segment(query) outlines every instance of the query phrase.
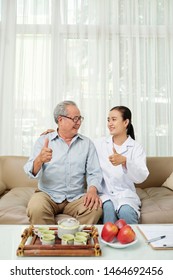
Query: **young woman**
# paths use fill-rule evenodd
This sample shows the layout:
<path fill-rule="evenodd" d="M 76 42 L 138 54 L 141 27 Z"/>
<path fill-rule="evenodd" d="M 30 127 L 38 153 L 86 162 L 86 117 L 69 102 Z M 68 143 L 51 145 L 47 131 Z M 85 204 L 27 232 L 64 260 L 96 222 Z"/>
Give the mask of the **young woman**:
<path fill-rule="evenodd" d="M 109 221 L 114 222 L 119 219 L 124 219 L 127 223 L 132 224 L 138 223 L 140 216 L 140 209 L 141 203 L 136 191 L 134 183 L 141 183 L 146 179 L 149 173 L 146 164 L 146 156 L 143 147 L 135 141 L 134 130 L 131 121 L 131 112 L 126 106 L 116 106 L 110 110 L 108 118 L 108 128 L 110 132 L 110 136 L 95 140 L 95 144 L 103 174 L 102 186 L 103 188 L 103 193 L 101 197 L 103 204 L 103 224 Z"/>

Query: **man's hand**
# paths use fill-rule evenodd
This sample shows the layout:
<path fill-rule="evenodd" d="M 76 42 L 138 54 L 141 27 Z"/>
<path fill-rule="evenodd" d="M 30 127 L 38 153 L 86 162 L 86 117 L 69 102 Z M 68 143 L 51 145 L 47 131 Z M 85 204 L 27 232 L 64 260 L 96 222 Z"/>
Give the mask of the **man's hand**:
<path fill-rule="evenodd" d="M 88 191 L 84 196 L 84 206 L 88 207 L 90 210 L 94 207 L 96 209 L 98 209 L 98 207 L 102 207 L 102 202 L 99 196 L 98 196 L 96 187 L 92 186 L 90 186 Z"/>
<path fill-rule="evenodd" d="M 33 168 L 33 172 L 32 170 L 33 175 L 36 175 L 41 168 L 42 164 L 48 162 L 52 159 L 52 148 L 51 150 L 48 146 L 49 144 L 49 140 L 50 139 L 46 138 L 44 144 L 43 148 L 42 148 L 40 153 L 36 158 L 34 161 Z"/>
<path fill-rule="evenodd" d="M 46 138 L 44 144 L 44 145 L 39 155 L 39 158 L 42 163 L 44 163 L 49 162 L 52 158 L 52 148 L 51 150 L 48 146 L 49 144 L 49 140 L 50 139 Z"/>
<path fill-rule="evenodd" d="M 113 148 L 113 155 L 109 156 L 109 159 L 112 164 L 112 165 L 116 166 L 122 164 L 125 168 L 126 166 L 126 157 L 122 156 L 122 155 L 117 153 L 114 147 Z"/>

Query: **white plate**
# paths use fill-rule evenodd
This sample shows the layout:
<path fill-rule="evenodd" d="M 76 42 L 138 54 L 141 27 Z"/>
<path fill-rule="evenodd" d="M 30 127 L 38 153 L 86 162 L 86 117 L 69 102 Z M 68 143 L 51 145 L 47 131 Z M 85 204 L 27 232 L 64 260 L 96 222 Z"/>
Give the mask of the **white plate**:
<path fill-rule="evenodd" d="M 102 239 L 101 238 L 101 242 L 111 247 L 121 249 L 134 245 L 137 241 L 137 240 L 136 238 L 133 242 L 125 244 L 121 244 L 120 242 L 116 241 L 111 242 L 107 242 Z"/>

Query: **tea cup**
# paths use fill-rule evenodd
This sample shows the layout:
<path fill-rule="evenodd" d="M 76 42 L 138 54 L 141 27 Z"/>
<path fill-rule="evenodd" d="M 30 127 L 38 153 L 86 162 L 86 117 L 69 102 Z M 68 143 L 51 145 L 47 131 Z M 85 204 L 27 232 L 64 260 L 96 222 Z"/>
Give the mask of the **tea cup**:
<path fill-rule="evenodd" d="M 61 238 L 61 244 L 64 245 L 70 245 L 74 243 L 74 235 L 72 234 L 63 234 Z"/>
<path fill-rule="evenodd" d="M 77 232 L 75 234 L 76 237 L 84 237 L 88 240 L 90 236 L 91 235 L 87 232 L 81 231 Z"/>
<path fill-rule="evenodd" d="M 54 230 L 50 230 L 47 228 L 48 229 L 44 228 L 40 228 L 42 229 L 38 229 L 37 234 L 40 238 L 43 234 L 50 234 L 54 235 Z"/>
<path fill-rule="evenodd" d="M 40 237 L 41 236 L 41 232 L 46 231 L 44 230 L 48 230 L 48 228 L 46 227 L 39 227 L 34 229 L 34 233 Z"/>
<path fill-rule="evenodd" d="M 41 235 L 47 234 L 51 234 L 54 235 L 54 230 L 44 229 L 46 230 L 42 230 L 40 231 Z"/>
<path fill-rule="evenodd" d="M 43 245 L 53 245 L 55 242 L 55 235 L 51 234 L 42 234 L 42 237 L 41 235 L 40 239 Z"/>
<path fill-rule="evenodd" d="M 74 245 L 86 245 L 87 243 L 87 238 L 83 236 L 75 236 L 74 239 Z"/>

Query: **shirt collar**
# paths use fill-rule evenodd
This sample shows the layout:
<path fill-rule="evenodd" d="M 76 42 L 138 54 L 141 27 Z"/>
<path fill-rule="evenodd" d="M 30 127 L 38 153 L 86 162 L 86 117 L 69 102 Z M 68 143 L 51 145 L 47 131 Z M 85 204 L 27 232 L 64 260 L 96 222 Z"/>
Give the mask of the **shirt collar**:
<path fill-rule="evenodd" d="M 50 136 L 50 139 L 51 141 L 57 139 L 55 138 L 60 138 L 58 131 L 59 130 L 52 132 Z M 76 134 L 78 135 L 74 136 L 74 140 L 75 139 L 79 138 L 83 140 L 84 138 L 84 136 L 80 134 Z"/>
<path fill-rule="evenodd" d="M 128 136 L 128 137 L 124 143 L 122 145 L 130 146 L 134 146 L 134 140 L 130 137 L 132 136 Z M 106 140 L 107 143 L 112 143 L 112 135 L 111 135 L 107 137 Z"/>
<path fill-rule="evenodd" d="M 123 153 L 128 150 L 129 147 L 133 147 L 135 143 L 135 141 L 130 137 L 132 136 L 128 136 L 128 137 L 124 143 L 120 146 L 121 148 L 120 147 L 121 153 Z M 106 141 L 107 143 L 112 145 L 113 144 L 112 140 L 112 136 L 108 136 L 106 139 Z"/>

